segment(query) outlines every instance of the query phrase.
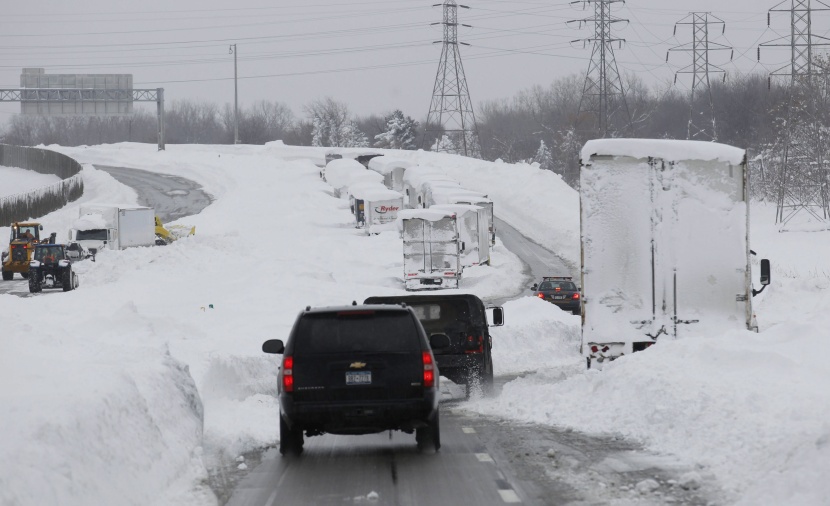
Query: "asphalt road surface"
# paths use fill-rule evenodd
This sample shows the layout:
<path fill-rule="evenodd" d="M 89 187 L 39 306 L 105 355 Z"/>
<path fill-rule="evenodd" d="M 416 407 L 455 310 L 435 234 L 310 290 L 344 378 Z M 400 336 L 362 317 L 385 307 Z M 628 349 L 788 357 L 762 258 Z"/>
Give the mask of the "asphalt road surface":
<path fill-rule="evenodd" d="M 135 189 L 138 194 L 140 205 L 152 207 L 160 218 L 165 223 L 184 217 L 197 214 L 211 203 L 213 199 L 210 195 L 203 191 L 201 186 L 195 182 L 181 177 L 129 168 L 99 165 L 94 165 L 96 169 L 107 172 L 120 182 Z"/>

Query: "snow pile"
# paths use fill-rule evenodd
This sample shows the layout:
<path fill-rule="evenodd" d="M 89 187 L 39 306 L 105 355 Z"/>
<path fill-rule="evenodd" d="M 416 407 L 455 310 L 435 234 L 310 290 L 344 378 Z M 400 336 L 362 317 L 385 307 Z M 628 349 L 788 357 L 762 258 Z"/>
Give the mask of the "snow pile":
<path fill-rule="evenodd" d="M 85 214 L 73 223 L 73 228 L 80 231 L 98 230 L 105 229 L 109 227 L 103 215 L 99 214 Z"/>
<path fill-rule="evenodd" d="M 61 180 L 58 176 L 49 174 L 42 174 L 35 171 L 20 168 L 4 167 L 0 167 L 0 199 L 9 196 L 24 193 L 60 182 Z"/>

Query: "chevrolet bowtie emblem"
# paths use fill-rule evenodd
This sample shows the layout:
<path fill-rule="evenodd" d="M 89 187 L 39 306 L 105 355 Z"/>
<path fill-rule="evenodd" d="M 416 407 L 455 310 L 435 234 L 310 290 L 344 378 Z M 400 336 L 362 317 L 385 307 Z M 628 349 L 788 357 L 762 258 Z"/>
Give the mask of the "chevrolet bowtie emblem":
<path fill-rule="evenodd" d="M 350 368 L 355 369 L 360 369 L 365 367 L 366 365 L 366 363 L 360 362 L 354 362 L 350 364 Z"/>

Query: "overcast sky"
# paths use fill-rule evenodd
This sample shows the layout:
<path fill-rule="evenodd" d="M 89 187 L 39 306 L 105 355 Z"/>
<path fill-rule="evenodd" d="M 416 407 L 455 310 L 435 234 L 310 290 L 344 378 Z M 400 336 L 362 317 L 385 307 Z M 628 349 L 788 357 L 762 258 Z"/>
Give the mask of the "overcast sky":
<path fill-rule="evenodd" d="M 229 54 L 229 44 L 238 43 L 239 101 L 243 106 L 263 99 L 284 102 L 301 116 L 304 104 L 327 95 L 348 103 L 353 114 L 385 113 L 397 107 L 417 119 L 426 117 L 440 54 L 441 27 L 429 25 L 441 20 L 441 7 L 431 7 L 440 0 L 145 0 L 140 2 L 117 0 L 39 0 L 4 3 L 0 34 L 0 87 L 19 88 L 22 67 L 44 67 L 47 73 L 133 73 L 135 88 L 164 88 L 167 102 L 184 99 L 224 104 L 233 102 L 233 55 Z M 548 85 L 560 77 L 587 72 L 591 49 L 571 41 L 593 35 L 593 26 L 566 25 L 568 20 L 592 17 L 593 6 L 559 0 L 461 0 L 472 9 L 459 9 L 460 21 L 473 27 L 460 29 L 460 39 L 472 45 L 461 47 L 472 102 L 508 98 L 533 85 Z M 788 50 L 763 50 L 761 64 L 757 62 L 756 45 L 789 34 L 789 14 L 773 14 L 771 27 L 767 28 L 767 11 L 779 2 L 775 0 L 632 0 L 612 6 L 614 15 L 630 21 L 614 25 L 614 34 L 627 42 L 615 52 L 621 73 L 635 73 L 653 87 L 672 82 L 676 71 L 691 63 L 690 53 L 674 53 L 666 64 L 666 50 L 692 40 L 691 26 L 681 26 L 673 37 L 674 25 L 692 11 L 707 11 L 726 22 L 725 36 L 715 26 L 709 40 L 734 47 L 734 60 L 729 63 L 729 51 L 713 54 L 712 61 L 731 73 L 767 72 L 788 64 Z M 830 29 L 830 12 L 814 14 L 813 32 L 825 36 Z M 1 103 L 0 124 L 21 109 L 18 103 Z M 688 89 L 688 76 L 681 76 L 679 85 Z"/>

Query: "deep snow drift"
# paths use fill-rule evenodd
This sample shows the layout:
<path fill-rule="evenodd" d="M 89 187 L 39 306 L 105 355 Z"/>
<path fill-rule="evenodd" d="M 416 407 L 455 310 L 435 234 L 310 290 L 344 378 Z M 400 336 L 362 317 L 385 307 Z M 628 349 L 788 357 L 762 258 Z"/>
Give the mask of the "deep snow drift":
<path fill-rule="evenodd" d="M 152 145 L 125 144 L 75 148 L 52 147 L 81 161 L 149 170 L 194 179 L 217 199 L 200 214 L 179 221 L 197 227 L 197 235 L 164 247 L 100 253 L 97 262 L 76 263 L 82 286 L 75 292 L 46 293 L 29 299 L 0 294 L 4 317 L 0 321 L 0 432 L 0 504 L 209 504 L 211 495 L 200 484 L 205 475 L 202 455 L 221 453 L 231 456 L 278 439 L 275 401 L 276 359 L 259 352 L 263 339 L 285 336 L 301 306 L 337 304 L 375 295 L 402 293 L 402 246 L 395 231 L 369 236 L 354 228 L 347 201 L 332 197 L 332 188 L 318 177 L 324 150 L 272 145 L 264 146 L 170 146 L 162 153 Z M 830 373 L 826 365 L 830 267 L 828 234 L 776 233 L 770 208 L 753 209 L 752 248 L 773 261 L 773 285 L 755 301 L 761 333 L 734 332 L 663 343 L 597 371 L 585 371 L 579 351 L 579 319 L 531 296 L 506 304 L 507 325 L 493 330 L 496 374 L 520 374 L 498 398 L 467 402 L 465 408 L 512 419 L 573 427 L 577 430 L 618 433 L 643 441 L 652 451 L 673 453 L 717 479 L 729 494 L 725 501 L 749 504 L 827 504 L 830 498 L 830 442 Z M 395 156 L 443 168 L 466 188 L 486 193 L 495 201 L 495 214 L 576 266 L 579 256 L 578 195 L 555 175 L 530 166 L 487 162 L 434 153 L 394 151 Z M 485 298 L 527 293 L 519 261 L 498 242 L 493 251 L 493 266 L 465 269 L 461 289 Z M 136 193 L 87 165 L 83 200 L 39 220 L 62 238 L 83 202 L 136 202 Z"/>

